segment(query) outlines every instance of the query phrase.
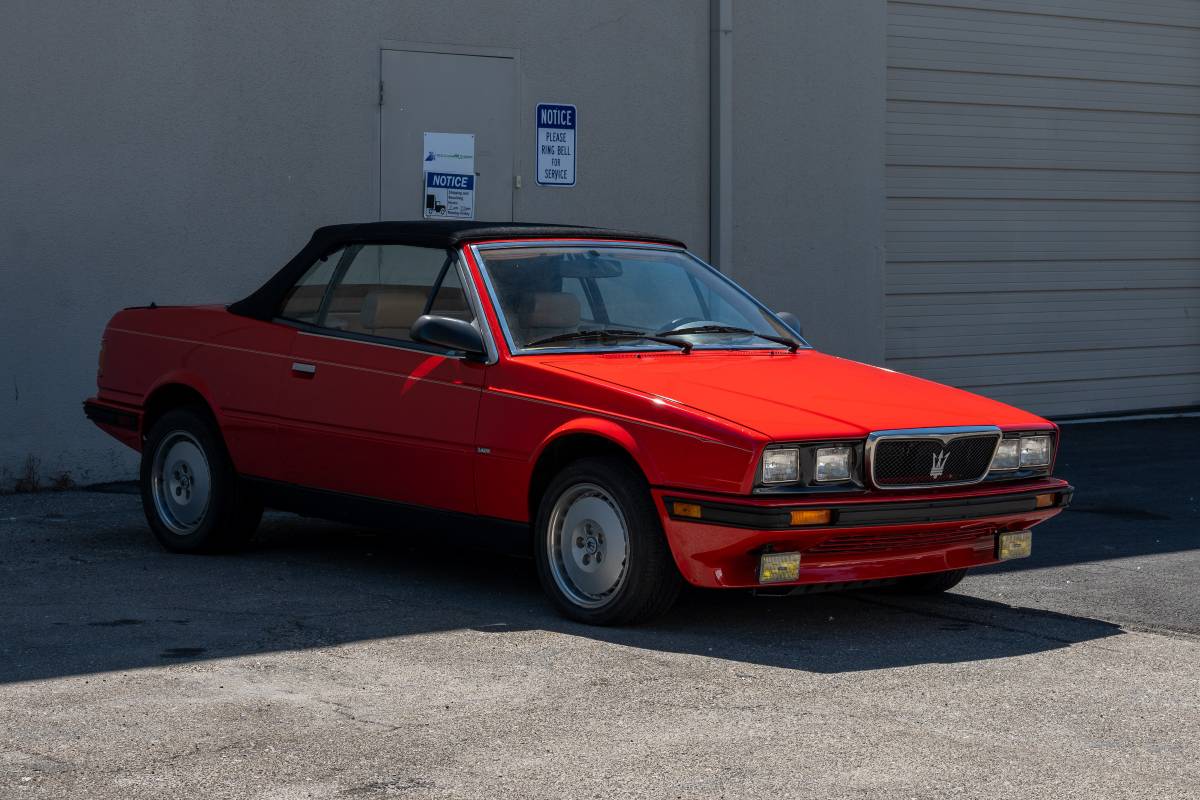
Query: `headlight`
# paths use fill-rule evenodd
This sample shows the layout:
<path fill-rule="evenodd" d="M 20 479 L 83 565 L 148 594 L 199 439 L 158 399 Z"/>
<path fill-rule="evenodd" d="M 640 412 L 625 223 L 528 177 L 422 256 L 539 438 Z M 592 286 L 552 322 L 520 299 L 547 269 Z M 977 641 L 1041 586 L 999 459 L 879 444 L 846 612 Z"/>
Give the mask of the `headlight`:
<path fill-rule="evenodd" d="M 765 450 L 762 461 L 762 483 L 769 484 L 796 482 L 800 480 L 799 457 L 799 450 L 794 448 L 778 448 Z"/>
<path fill-rule="evenodd" d="M 1050 465 L 1051 443 L 1051 436 L 1029 436 L 1020 438 L 1020 467 L 1044 467 Z"/>
<path fill-rule="evenodd" d="M 1035 470 L 1049 467 L 1052 459 L 1053 447 L 1053 437 L 1049 435 L 1012 435 L 1001 440 L 990 465 L 989 472 L 1015 472 L 1019 470 Z"/>
<path fill-rule="evenodd" d="M 990 466 L 990 471 L 1010 471 L 1017 470 L 1020 465 L 1020 440 L 1016 438 L 1007 438 L 1001 440 Z"/>
<path fill-rule="evenodd" d="M 853 453 L 852 448 L 846 447 L 817 448 L 815 456 L 814 478 L 816 482 L 826 482 L 845 481 L 850 479 L 851 473 Z"/>

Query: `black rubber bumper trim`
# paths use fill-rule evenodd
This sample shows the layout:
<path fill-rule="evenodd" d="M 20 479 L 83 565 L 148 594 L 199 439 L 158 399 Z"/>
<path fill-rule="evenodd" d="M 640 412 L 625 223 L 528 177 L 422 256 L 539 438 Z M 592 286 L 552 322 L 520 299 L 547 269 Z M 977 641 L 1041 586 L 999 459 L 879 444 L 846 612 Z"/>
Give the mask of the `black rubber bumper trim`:
<path fill-rule="evenodd" d="M 95 423 L 134 431 L 138 430 L 139 423 L 137 414 L 120 410 L 91 401 L 84 401 L 83 405 L 85 416 Z"/>
<path fill-rule="evenodd" d="M 1068 487 L 1038 490 L 1000 496 L 972 497 L 925 501 L 895 501 L 846 505 L 812 505 L 770 508 L 713 502 L 681 497 L 664 497 L 666 511 L 671 519 L 687 522 L 764 530 L 803 530 L 807 527 L 819 528 L 840 527 L 867 527 L 931 522 L 958 521 L 1032 512 L 1036 510 L 1036 496 L 1051 493 L 1059 495 L 1054 508 L 1062 509 L 1070 505 L 1074 487 Z M 831 524 L 818 526 L 791 526 L 790 511 L 829 507 L 832 512 Z M 701 506 L 701 519 L 675 514 L 673 508 L 675 501 Z"/>

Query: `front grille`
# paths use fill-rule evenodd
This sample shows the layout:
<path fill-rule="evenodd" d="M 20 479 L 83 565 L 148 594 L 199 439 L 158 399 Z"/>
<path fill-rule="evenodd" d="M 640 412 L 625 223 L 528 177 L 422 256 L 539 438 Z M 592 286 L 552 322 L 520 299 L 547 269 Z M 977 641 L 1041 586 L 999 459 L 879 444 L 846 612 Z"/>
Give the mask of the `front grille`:
<path fill-rule="evenodd" d="M 980 480 L 986 475 L 1000 434 L 996 433 L 949 434 L 935 438 L 907 438 L 902 435 L 881 438 L 875 443 L 871 458 L 871 470 L 874 484 L 880 488 L 925 487 L 970 483 Z"/>
<path fill-rule="evenodd" d="M 970 543 L 984 537 L 992 537 L 991 533 L 978 530 L 935 532 L 899 532 L 864 534 L 849 533 L 837 534 L 810 548 L 803 550 L 804 554 L 847 555 L 883 552 L 933 550 Z"/>

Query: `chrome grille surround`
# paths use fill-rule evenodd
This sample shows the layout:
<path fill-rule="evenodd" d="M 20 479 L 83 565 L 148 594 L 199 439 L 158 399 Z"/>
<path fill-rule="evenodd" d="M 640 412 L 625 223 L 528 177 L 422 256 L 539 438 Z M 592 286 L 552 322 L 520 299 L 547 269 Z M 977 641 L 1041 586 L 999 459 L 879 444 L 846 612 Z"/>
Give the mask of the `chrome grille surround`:
<path fill-rule="evenodd" d="M 883 490 L 895 490 L 950 487 L 979 483 L 987 477 L 991 463 L 1003 434 L 997 426 L 962 426 L 958 427 L 905 429 L 875 431 L 868 436 L 865 448 L 865 460 L 872 487 Z M 978 475 L 968 479 L 952 480 L 935 480 L 916 482 L 895 483 L 881 482 L 877 477 L 877 452 L 881 443 L 906 440 L 917 442 L 932 441 L 940 443 L 944 448 L 959 439 L 989 437 L 993 439 L 991 449 Z"/>

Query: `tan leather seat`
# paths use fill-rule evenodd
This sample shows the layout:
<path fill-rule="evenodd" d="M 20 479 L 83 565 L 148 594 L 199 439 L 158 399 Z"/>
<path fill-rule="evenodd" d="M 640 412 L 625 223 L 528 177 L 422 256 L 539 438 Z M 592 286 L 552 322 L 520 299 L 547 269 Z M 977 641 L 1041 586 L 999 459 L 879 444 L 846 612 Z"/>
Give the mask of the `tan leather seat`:
<path fill-rule="evenodd" d="M 361 332 L 394 338 L 408 339 L 411 326 L 423 311 L 427 298 L 427 291 L 416 287 L 399 287 L 395 288 L 373 288 L 365 296 L 360 315 Z"/>
<path fill-rule="evenodd" d="M 581 317 L 581 309 L 578 297 L 574 294 L 563 292 L 534 292 L 530 298 L 525 312 L 520 315 L 521 324 L 525 342 L 532 342 L 545 337 L 576 330 L 579 325 Z"/>

